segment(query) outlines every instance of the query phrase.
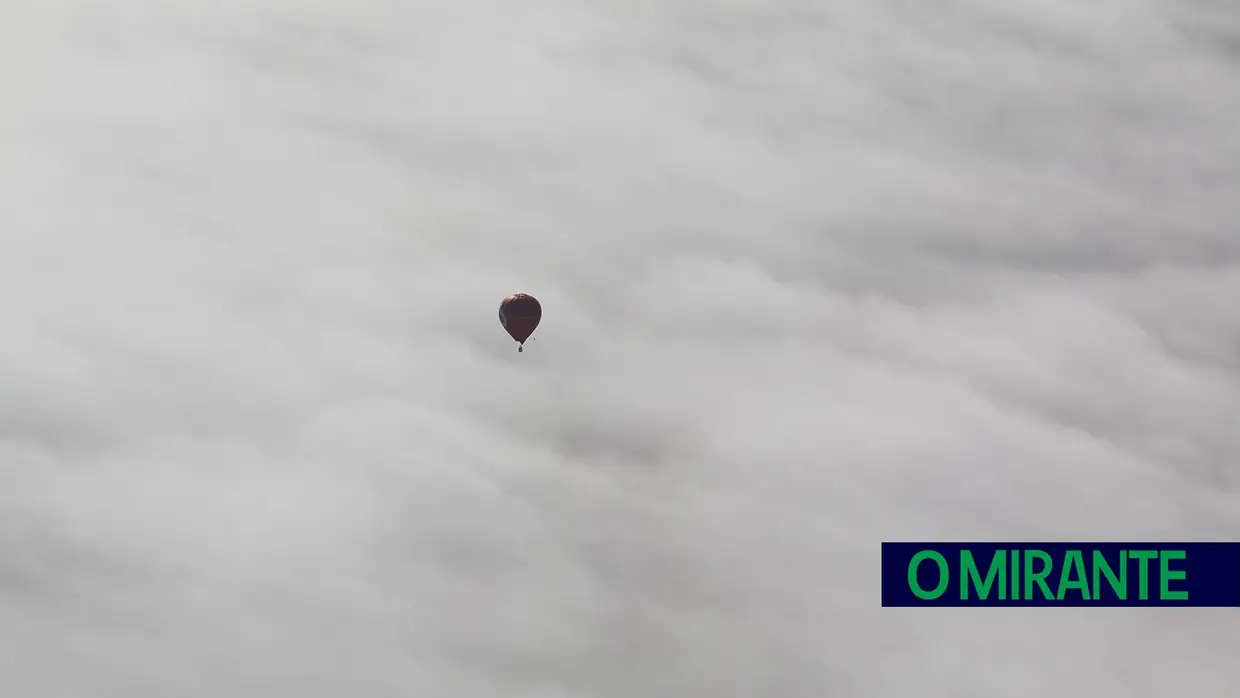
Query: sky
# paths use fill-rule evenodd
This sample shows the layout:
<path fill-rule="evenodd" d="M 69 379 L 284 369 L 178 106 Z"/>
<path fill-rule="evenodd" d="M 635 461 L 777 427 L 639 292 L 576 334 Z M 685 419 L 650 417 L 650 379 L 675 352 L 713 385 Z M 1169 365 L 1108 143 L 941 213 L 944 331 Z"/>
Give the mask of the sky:
<path fill-rule="evenodd" d="M 1240 6 L 1203 0 L 823 1 L 482 0 L 40 1 L 0 0 L 0 567 L 0 694 L 8 698 L 388 697 L 647 698 L 651 696 L 917 698 L 1228 695 L 1240 684 L 1240 616 L 1211 609 L 880 609 L 879 542 L 886 540 L 1240 540 L 1240 316 L 1229 305 L 1240 296 Z M 539 297 L 544 321 L 522 354 L 498 325 L 498 301 L 516 291 Z"/>

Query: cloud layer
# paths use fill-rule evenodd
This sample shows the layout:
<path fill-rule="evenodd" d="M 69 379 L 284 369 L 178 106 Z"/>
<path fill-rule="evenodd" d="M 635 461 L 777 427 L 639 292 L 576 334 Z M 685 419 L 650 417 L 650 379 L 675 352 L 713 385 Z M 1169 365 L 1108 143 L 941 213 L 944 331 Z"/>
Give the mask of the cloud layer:
<path fill-rule="evenodd" d="M 76 2 L 0 3 L 0 221 L 0 386 L 0 694 L 15 698 L 177 696 L 872 696 L 1221 695 L 1240 683 L 1234 617 L 1217 611 L 909 612 L 878 608 L 878 542 L 893 539 L 1237 539 L 1240 535 L 1240 381 L 1240 234 L 1240 84 L 1235 80 L 1240 14 L 1219 4 L 1043 1 L 910 3 L 527 3 L 163 2 L 138 0 L 111 8 Z M 517 290 L 540 297 L 546 321 L 522 355 L 501 332 L 497 302 Z"/>

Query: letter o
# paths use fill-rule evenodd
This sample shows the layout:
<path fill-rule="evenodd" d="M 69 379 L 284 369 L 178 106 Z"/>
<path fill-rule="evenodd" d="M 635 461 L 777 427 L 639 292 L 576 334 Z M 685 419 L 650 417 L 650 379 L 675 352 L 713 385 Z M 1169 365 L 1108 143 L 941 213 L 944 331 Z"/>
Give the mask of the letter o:
<path fill-rule="evenodd" d="M 908 568 L 908 583 L 910 591 L 921 600 L 932 600 L 941 597 L 948 587 L 950 580 L 950 571 L 946 559 L 938 552 L 931 550 L 923 550 L 914 555 L 911 559 Z M 939 569 L 939 580 L 937 585 L 932 591 L 928 591 L 921 587 L 918 580 L 918 570 L 921 563 L 927 559 L 933 560 Z"/>

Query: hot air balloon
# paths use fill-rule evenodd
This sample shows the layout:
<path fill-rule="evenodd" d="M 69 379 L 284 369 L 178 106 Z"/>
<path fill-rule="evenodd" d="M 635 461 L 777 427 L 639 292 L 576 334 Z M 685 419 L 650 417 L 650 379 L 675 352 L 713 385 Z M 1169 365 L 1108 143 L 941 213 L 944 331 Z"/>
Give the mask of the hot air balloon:
<path fill-rule="evenodd" d="M 518 293 L 506 297 L 501 303 L 499 310 L 499 317 L 501 324 L 510 336 L 519 343 L 518 352 L 523 351 L 523 345 L 534 331 L 540 322 L 542 310 L 539 301 L 532 296 L 524 293 Z"/>

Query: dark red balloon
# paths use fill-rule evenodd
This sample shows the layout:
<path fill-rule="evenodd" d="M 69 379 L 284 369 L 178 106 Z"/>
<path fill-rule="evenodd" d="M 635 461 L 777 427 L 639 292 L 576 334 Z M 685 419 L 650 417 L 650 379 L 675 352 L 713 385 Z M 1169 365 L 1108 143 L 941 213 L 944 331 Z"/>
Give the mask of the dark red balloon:
<path fill-rule="evenodd" d="M 513 339 L 522 345 L 536 329 L 541 319 L 542 310 L 539 301 L 531 295 L 520 293 L 507 296 L 502 302 L 499 309 L 499 318 L 503 327 Z"/>

